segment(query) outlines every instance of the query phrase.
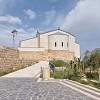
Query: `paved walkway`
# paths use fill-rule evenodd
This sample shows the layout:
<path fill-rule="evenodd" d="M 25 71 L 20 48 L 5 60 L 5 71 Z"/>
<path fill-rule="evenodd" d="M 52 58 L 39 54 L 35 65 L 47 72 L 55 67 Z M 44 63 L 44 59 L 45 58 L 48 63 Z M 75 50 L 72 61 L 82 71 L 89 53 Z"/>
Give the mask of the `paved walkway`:
<path fill-rule="evenodd" d="M 31 78 L 1 78 L 0 81 L 0 100 L 98 100 L 96 99 L 95 99 L 82 93 L 75 90 L 56 81 L 52 82 L 53 81 L 45 82 L 37 82 L 33 80 L 35 79 Z"/>
<path fill-rule="evenodd" d="M 4 76 L 0 78 L 0 100 L 100 100 L 100 90 L 96 89 L 95 88 L 80 84 L 81 83 L 74 82 L 70 80 L 57 80 L 53 79 L 48 81 L 42 81 L 40 80 L 38 81 L 37 82 L 35 77 L 41 72 L 41 67 L 45 67 L 48 66 L 48 62 L 46 61 L 42 61 L 38 63 L 33 65 L 33 66 L 28 67 L 17 71 Z"/>
<path fill-rule="evenodd" d="M 16 71 L 12 73 L 8 74 L 2 77 L 34 77 L 41 72 L 41 67 L 43 67 L 48 66 L 48 62 L 46 61 L 42 61 L 38 63 L 26 68 Z"/>

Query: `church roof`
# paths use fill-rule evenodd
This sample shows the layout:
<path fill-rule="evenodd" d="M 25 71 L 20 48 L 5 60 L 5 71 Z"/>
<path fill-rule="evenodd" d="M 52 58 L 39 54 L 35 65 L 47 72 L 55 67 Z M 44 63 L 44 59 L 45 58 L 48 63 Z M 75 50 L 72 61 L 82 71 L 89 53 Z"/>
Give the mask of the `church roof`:
<path fill-rule="evenodd" d="M 75 35 L 69 32 L 63 30 L 59 28 L 57 29 L 44 32 L 41 32 L 37 31 L 37 33 L 35 37 L 30 38 L 23 40 L 22 41 L 24 41 L 32 39 L 37 38 L 38 34 L 43 35 L 41 34 L 45 34 L 51 32 L 58 31 L 56 30 L 61 31 L 67 33 L 75 37 Z M 21 41 L 20 41 L 20 42 L 21 42 Z"/>
<path fill-rule="evenodd" d="M 38 32 L 41 34 L 39 35 L 44 34 L 51 32 L 56 31 L 58 30 L 69 34 L 75 37 L 75 35 L 71 33 L 66 31 L 59 28 L 57 29 L 56 29 L 44 32 L 40 33 L 42 32 Z"/>

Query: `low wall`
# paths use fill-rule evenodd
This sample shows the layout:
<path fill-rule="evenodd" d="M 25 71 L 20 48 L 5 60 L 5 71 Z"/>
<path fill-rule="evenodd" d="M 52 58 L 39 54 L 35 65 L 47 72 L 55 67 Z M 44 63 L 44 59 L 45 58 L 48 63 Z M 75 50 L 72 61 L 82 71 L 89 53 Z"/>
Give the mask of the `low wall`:
<path fill-rule="evenodd" d="M 51 59 L 63 60 L 67 61 L 68 60 L 73 60 L 74 56 L 74 54 L 75 53 L 64 50 L 49 50 L 48 53 L 48 57 Z"/>
<path fill-rule="evenodd" d="M 11 69 L 10 70 L 14 69 L 18 69 L 25 66 L 31 65 L 31 64 L 35 62 L 32 60 L 27 60 L 19 59 L 19 51 L 17 49 L 9 47 L 2 47 L 4 46 L 0 47 L 0 71 L 2 71 L 3 69 L 3 71 L 7 70 Z"/>
<path fill-rule="evenodd" d="M 50 59 L 53 60 L 51 59 L 62 60 L 67 60 L 65 61 L 69 60 L 73 60 L 74 56 L 74 53 L 68 51 L 62 50 L 46 50 L 44 51 L 19 51 L 19 58 L 21 59 L 25 59 L 29 60 L 29 59 L 34 61 L 38 61 Z"/>
<path fill-rule="evenodd" d="M 21 59 L 30 60 L 37 61 L 46 60 L 47 58 L 47 53 L 43 51 L 32 51 L 34 52 L 30 51 L 20 51 L 19 54 L 19 58 Z"/>

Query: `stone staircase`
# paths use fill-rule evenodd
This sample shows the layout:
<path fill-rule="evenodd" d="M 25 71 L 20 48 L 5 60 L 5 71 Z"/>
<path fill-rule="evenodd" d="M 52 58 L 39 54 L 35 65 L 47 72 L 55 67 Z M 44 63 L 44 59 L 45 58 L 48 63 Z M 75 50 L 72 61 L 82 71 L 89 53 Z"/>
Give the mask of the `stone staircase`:
<path fill-rule="evenodd" d="M 100 90 L 96 88 L 82 84 L 71 80 L 65 79 L 67 80 L 61 80 L 60 82 L 61 84 L 71 88 L 76 91 L 80 92 L 90 97 L 95 99 L 96 100 L 100 100 Z"/>

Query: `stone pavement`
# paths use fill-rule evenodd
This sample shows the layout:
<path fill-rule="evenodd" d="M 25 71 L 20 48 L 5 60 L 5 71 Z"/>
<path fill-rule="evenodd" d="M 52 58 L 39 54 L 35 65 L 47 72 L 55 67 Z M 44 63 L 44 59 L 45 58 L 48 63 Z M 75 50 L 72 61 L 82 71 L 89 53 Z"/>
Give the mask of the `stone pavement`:
<path fill-rule="evenodd" d="M 37 82 L 32 78 L 0 78 L 0 100 L 96 100 L 94 99 L 93 99 L 85 95 L 70 88 L 66 86 L 62 85 L 57 82 Z"/>
<path fill-rule="evenodd" d="M 87 91 L 85 88 L 85 86 L 82 86 L 80 85 L 67 80 L 57 80 L 53 79 L 48 81 L 36 81 L 37 78 L 36 77 L 41 71 L 41 67 L 45 67 L 48 66 L 48 62 L 46 61 L 42 61 L 38 63 L 33 65 L 33 66 L 28 67 L 17 71 L 6 75 L 0 78 L 0 100 L 99 100 L 99 93 L 94 93 L 94 89 L 93 88 Z M 93 96 L 89 93 L 91 92 L 94 96 Z M 95 92 L 98 92 L 96 89 Z M 82 88 L 80 87 L 84 87 L 84 88 Z"/>

